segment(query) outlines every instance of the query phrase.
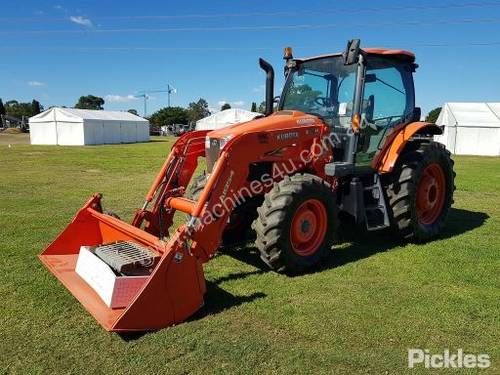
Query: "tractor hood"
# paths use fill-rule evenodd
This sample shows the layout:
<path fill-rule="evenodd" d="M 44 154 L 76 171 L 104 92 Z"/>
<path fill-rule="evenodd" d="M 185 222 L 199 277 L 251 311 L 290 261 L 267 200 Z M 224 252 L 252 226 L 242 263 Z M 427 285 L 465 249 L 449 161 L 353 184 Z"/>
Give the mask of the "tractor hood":
<path fill-rule="evenodd" d="M 255 132 L 277 130 L 303 125 L 320 125 L 322 122 L 318 117 L 298 111 L 283 110 L 276 112 L 269 116 L 258 118 L 247 122 L 236 124 L 222 129 L 211 131 L 206 135 L 210 138 L 221 138 L 232 137 L 251 132 Z"/>

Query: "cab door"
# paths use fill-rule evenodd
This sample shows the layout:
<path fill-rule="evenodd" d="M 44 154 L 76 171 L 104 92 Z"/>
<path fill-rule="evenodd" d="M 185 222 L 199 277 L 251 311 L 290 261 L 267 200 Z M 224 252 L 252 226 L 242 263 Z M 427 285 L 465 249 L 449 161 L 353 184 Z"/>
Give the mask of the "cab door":
<path fill-rule="evenodd" d="M 415 104 L 413 79 L 412 75 L 413 69 L 412 65 L 398 62 L 393 59 L 374 57 L 368 57 L 362 107 L 362 122 L 357 147 L 356 166 L 362 167 L 369 166 L 376 153 L 381 149 L 387 136 L 391 129 L 413 117 Z"/>

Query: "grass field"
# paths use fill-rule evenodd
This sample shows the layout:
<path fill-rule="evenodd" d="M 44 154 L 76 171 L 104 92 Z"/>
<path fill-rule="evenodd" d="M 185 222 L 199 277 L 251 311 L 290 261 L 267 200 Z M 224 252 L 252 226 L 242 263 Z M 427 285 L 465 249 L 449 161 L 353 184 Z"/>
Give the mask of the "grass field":
<path fill-rule="evenodd" d="M 380 374 L 423 373 L 421 369 L 407 370 L 407 348 L 426 348 L 435 353 L 462 348 L 465 352 L 490 354 L 492 365 L 485 373 L 500 374 L 500 158 L 456 157 L 457 189 L 449 223 L 441 238 L 425 245 L 403 244 L 384 233 L 368 235 L 345 233 L 343 244 L 334 249 L 330 260 L 321 271 L 293 278 L 266 271 L 253 247 L 218 256 L 205 266 L 208 288 L 205 308 L 187 323 L 140 336 L 125 337 L 105 332 L 53 276 L 42 265 L 36 257 L 63 228 L 90 195 L 97 190 L 104 193 L 104 205 L 128 220 L 137 208 L 169 150 L 173 140 L 158 138 L 147 144 L 76 147 L 34 146 L 21 144 L 26 135 L 9 136 L 9 140 L 0 136 L 0 365 L 4 373 L 156 373 L 160 374 L 253 373 L 293 373 Z M 437 373 L 468 373 L 464 370 L 442 370 Z"/>

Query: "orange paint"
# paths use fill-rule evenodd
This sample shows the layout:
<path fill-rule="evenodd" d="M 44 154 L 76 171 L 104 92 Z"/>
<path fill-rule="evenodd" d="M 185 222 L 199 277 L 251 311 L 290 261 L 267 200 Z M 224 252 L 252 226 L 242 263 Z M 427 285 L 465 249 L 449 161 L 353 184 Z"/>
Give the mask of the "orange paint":
<path fill-rule="evenodd" d="M 409 124 L 403 124 L 394 128 L 386 139 L 386 140 L 382 149 L 375 157 L 372 161 L 371 166 L 380 173 L 386 173 L 391 172 L 407 142 L 416 134 L 427 128 L 431 134 L 441 133 L 441 131 L 435 124 L 424 122 L 416 122 Z"/>

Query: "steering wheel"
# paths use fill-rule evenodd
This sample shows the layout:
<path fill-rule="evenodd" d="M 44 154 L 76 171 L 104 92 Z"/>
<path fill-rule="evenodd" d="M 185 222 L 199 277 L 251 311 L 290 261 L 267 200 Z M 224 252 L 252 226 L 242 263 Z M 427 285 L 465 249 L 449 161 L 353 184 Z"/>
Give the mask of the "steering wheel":
<path fill-rule="evenodd" d="M 324 97 L 317 97 L 314 99 L 314 103 L 324 107 L 328 107 L 329 99 L 330 98 Z"/>

